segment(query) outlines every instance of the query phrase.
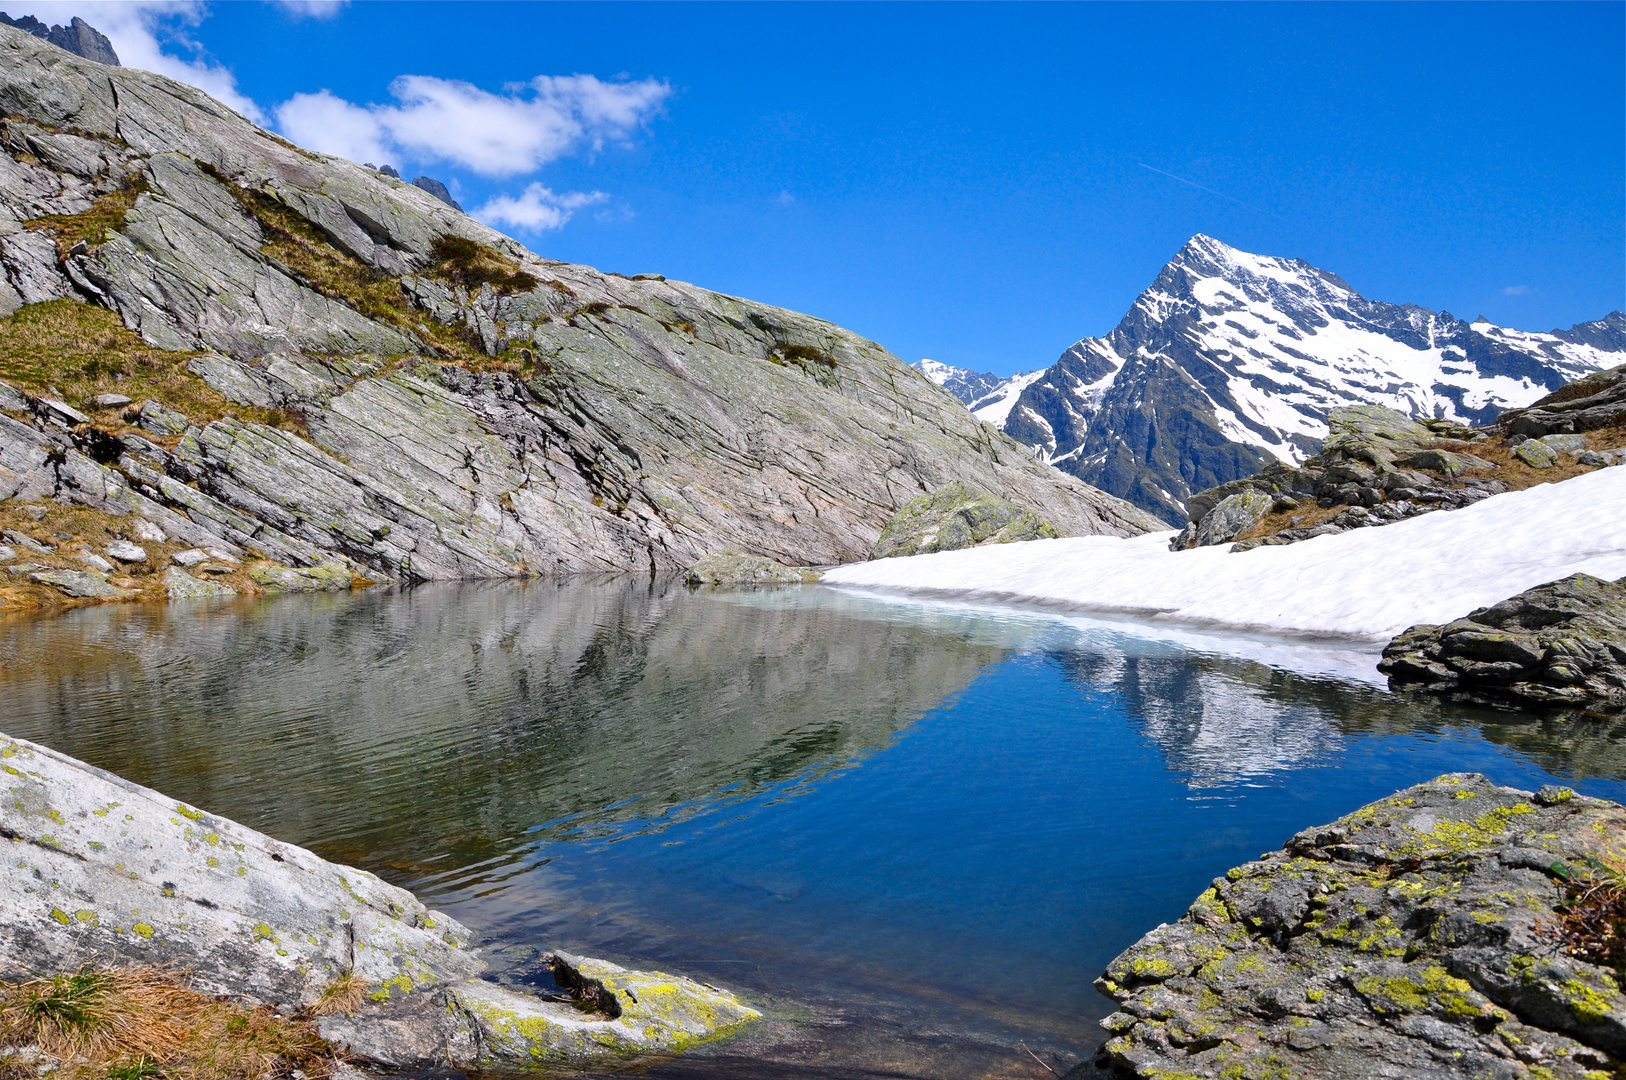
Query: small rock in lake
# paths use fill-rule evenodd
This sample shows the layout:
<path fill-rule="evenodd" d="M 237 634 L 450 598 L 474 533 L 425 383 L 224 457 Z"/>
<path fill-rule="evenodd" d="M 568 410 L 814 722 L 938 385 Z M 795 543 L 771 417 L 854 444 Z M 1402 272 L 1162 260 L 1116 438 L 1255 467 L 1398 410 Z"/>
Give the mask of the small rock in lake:
<path fill-rule="evenodd" d="M 171 567 L 165 571 L 164 582 L 170 600 L 199 599 L 221 597 L 235 595 L 235 590 L 215 582 L 202 580 L 191 576 L 179 568 Z"/>
<path fill-rule="evenodd" d="M 766 557 L 751 555 L 735 550 L 728 550 L 705 556 L 687 570 L 684 576 L 685 584 L 696 586 L 749 586 L 802 584 L 806 581 L 817 580 L 818 573 L 789 567 Z"/>

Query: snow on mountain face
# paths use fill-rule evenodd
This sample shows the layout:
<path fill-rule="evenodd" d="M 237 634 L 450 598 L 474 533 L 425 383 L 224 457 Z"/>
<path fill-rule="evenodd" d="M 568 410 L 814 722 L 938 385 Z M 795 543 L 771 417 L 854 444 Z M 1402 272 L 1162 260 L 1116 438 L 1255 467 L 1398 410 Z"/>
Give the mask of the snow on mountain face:
<path fill-rule="evenodd" d="M 922 359 L 912 365 L 967 405 L 968 409 L 981 420 L 997 427 L 1002 427 L 1014 402 L 1023 389 L 1040 376 L 1043 372 L 1024 372 L 1007 378 L 944 364 L 930 359 Z"/>
<path fill-rule="evenodd" d="M 1546 334 L 1508 330 L 1481 320 L 1470 323 L 1420 307 L 1369 301 L 1337 276 L 1299 260 L 1253 255 L 1198 234 L 1179 252 L 1107 337 L 1082 339 L 1042 371 L 1002 403 L 1004 430 L 1057 466 L 1172 522 L 1184 522 L 1183 501 L 1193 492 L 1251 474 L 1272 459 L 1297 463 L 1317 451 L 1330 409 L 1351 404 L 1379 404 L 1413 415 L 1482 424 L 1509 408 L 1528 403 L 1582 374 L 1626 361 L 1626 316 L 1616 312 L 1601 320 Z"/>

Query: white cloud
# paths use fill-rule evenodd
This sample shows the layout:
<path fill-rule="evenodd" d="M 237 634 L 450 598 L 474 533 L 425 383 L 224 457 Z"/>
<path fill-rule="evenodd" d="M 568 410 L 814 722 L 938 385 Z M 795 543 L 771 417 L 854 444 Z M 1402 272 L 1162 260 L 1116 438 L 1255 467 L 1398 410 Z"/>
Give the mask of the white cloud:
<path fill-rule="evenodd" d="M 501 177 L 529 173 L 585 145 L 598 150 L 607 140 L 623 140 L 656 113 L 671 92 L 668 84 L 652 79 L 629 82 L 605 82 L 592 75 L 542 76 L 497 95 L 463 81 L 407 74 L 393 81 L 389 89 L 397 104 L 356 105 L 329 93 L 299 94 L 275 110 L 280 131 L 297 143 L 356 160 L 373 160 L 391 150 L 408 159 L 445 161 L 486 176 Z"/>
<path fill-rule="evenodd" d="M 379 165 L 389 163 L 395 155 L 387 145 L 387 132 L 372 113 L 341 98 L 324 89 L 316 93 L 299 93 L 276 108 L 277 126 L 295 142 L 308 149 L 330 154 L 358 162 L 367 162 Z"/>
<path fill-rule="evenodd" d="M 325 19 L 334 17 L 348 4 L 349 0 L 270 0 L 273 4 L 295 19 L 311 18 L 316 19 Z"/>
<path fill-rule="evenodd" d="M 28 6 L 28 12 L 48 23 L 67 25 L 76 14 L 108 37 L 124 66 L 150 71 L 193 85 L 258 123 L 267 122 L 263 110 L 237 89 L 235 75 L 228 69 L 210 60 L 202 46 L 188 36 L 187 29 L 198 25 L 207 12 L 205 6 L 195 0 L 162 3 L 155 0 L 40 0 Z M 163 51 L 166 44 L 192 56 L 189 60 Z"/>
<path fill-rule="evenodd" d="M 494 227 L 501 223 L 536 232 L 552 230 L 562 227 L 578 209 L 607 201 L 609 197 L 605 192 L 571 192 L 560 195 L 538 182 L 529 185 L 523 194 L 517 198 L 507 195 L 495 196 L 471 213 L 475 218 Z"/>
<path fill-rule="evenodd" d="M 795 196 L 786 189 L 782 189 L 777 199 L 778 203 L 783 206 L 789 206 L 795 203 Z"/>
<path fill-rule="evenodd" d="M 1511 296 L 1522 296 L 1528 294 L 1530 290 L 1529 286 L 1523 285 L 1507 286 L 1499 291 L 1504 295 Z"/>

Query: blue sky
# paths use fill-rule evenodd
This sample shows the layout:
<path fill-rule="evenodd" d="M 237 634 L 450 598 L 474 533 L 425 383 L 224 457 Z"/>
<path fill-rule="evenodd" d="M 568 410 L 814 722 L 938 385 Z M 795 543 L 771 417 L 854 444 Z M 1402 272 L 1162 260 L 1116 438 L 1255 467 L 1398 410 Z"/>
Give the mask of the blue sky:
<path fill-rule="evenodd" d="M 126 62 L 190 79 L 306 143 L 381 147 L 408 178 L 426 172 L 451 184 L 461 200 L 544 255 L 625 273 L 653 272 L 823 316 L 877 340 L 908 361 L 926 357 L 1001 373 L 1046 365 L 1079 336 L 1106 333 L 1189 235 L 1202 231 L 1249 251 L 1302 258 L 1338 273 L 1365 295 L 1543 331 L 1626 307 L 1626 4 L 1067 5 L 226 3 L 201 5 L 54 3 L 6 7 L 60 21 L 77 12 L 110 33 Z"/>

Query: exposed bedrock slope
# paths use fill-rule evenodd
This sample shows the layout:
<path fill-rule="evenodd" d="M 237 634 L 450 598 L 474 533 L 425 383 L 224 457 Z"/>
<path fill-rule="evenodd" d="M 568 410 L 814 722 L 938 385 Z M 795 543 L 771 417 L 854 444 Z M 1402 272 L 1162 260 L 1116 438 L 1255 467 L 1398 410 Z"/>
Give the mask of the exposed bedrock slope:
<path fill-rule="evenodd" d="M 1147 514 L 1049 468 L 881 347 L 824 321 L 648 275 L 633 279 L 543 259 L 416 187 L 352 163 L 298 150 L 194 90 L 153 74 L 85 62 L 23 32 L 0 27 L 0 99 L 7 155 L 0 158 L 0 260 L 6 268 L 0 311 L 62 296 L 110 306 L 151 345 L 199 354 L 191 371 L 238 404 L 283 409 L 303 420 L 298 434 L 224 416 L 183 418 L 173 437 L 86 453 L 85 436 L 20 413 L 0 437 L 0 467 L 24 478 L 10 487 L 78 499 L 81 488 L 125 488 L 192 519 L 238 515 L 238 532 L 286 537 L 394 578 L 452 578 L 594 570 L 681 569 L 708 552 L 735 547 L 801 566 L 862 558 L 891 514 L 913 497 L 957 480 L 1039 510 L 1061 533 L 1135 535 L 1157 525 Z"/>

